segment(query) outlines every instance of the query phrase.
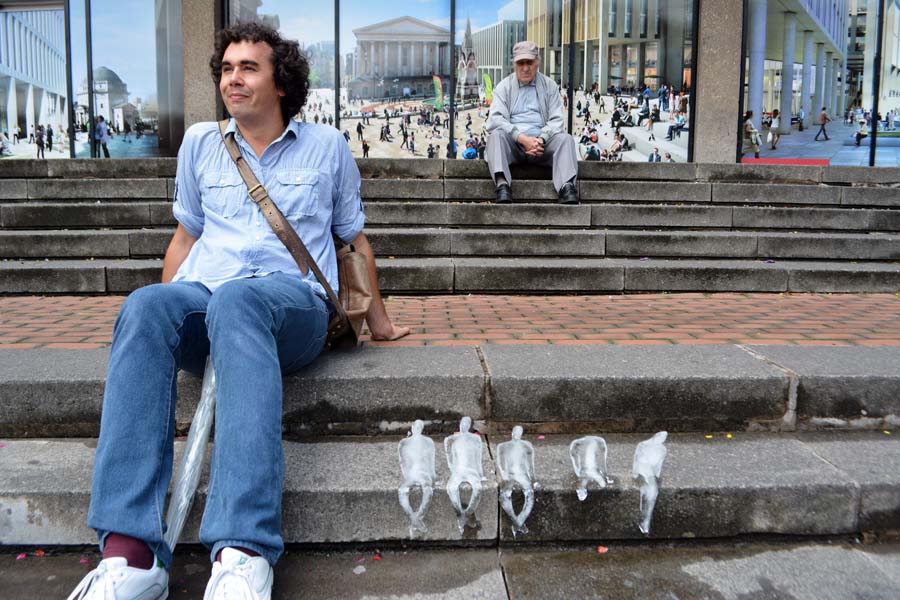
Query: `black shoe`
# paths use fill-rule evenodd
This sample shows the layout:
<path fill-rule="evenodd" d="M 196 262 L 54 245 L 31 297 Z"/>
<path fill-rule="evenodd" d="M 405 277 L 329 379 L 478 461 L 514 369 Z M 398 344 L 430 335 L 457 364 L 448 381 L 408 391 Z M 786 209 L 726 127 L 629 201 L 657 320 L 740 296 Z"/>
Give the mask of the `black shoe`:
<path fill-rule="evenodd" d="M 559 198 L 558 203 L 561 204 L 575 205 L 579 204 L 579 199 L 576 185 L 572 181 L 564 185 L 559 191 Z"/>
<path fill-rule="evenodd" d="M 507 204 L 512 203 L 513 197 L 511 189 L 509 185 L 505 183 L 500 185 L 496 188 L 496 192 L 497 196 L 495 203 L 500 204 Z"/>

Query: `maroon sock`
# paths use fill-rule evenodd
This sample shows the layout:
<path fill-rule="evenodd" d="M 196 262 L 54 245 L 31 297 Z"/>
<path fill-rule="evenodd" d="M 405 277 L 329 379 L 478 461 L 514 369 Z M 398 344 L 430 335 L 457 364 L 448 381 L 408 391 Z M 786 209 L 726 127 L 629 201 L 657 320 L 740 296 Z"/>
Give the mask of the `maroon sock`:
<path fill-rule="evenodd" d="M 257 557 L 261 555 L 259 553 L 250 549 L 238 546 L 233 546 L 231 547 L 251 557 Z M 221 562 L 221 558 L 222 550 L 220 550 L 216 555 L 216 561 Z"/>
<path fill-rule="evenodd" d="M 106 538 L 103 553 L 103 558 L 124 557 L 127 561 L 129 566 L 146 570 L 152 568 L 154 563 L 154 555 L 146 543 L 136 538 L 125 535 L 114 533 L 110 533 Z"/>

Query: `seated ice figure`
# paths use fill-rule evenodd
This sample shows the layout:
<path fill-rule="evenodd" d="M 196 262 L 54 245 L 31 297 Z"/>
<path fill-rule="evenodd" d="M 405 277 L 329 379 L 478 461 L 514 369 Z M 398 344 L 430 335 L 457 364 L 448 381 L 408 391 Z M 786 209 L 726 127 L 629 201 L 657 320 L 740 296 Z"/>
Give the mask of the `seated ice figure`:
<path fill-rule="evenodd" d="M 652 515 L 658 495 L 658 482 L 663 464 L 667 456 L 667 450 L 664 444 L 667 438 L 667 432 L 663 431 L 657 433 L 651 438 L 640 443 L 635 450 L 632 474 L 634 478 L 641 480 L 640 499 L 641 522 L 638 527 L 643 534 L 649 534 Z"/>
<path fill-rule="evenodd" d="M 592 482 L 602 489 L 614 481 L 607 478 L 607 445 L 603 437 L 593 436 L 586 436 L 575 440 L 571 443 L 569 448 L 570 456 L 575 474 L 578 478 L 578 484 L 576 490 L 579 501 L 584 501 L 588 494 L 587 486 Z"/>
<path fill-rule="evenodd" d="M 410 537 L 416 537 L 427 532 L 427 528 L 424 523 L 424 515 L 430 502 L 436 477 L 435 464 L 435 447 L 433 441 L 422 434 L 424 423 L 420 420 L 416 420 L 413 424 L 409 436 L 399 442 L 399 460 L 403 479 L 398 489 L 399 499 L 402 508 L 410 520 Z M 419 486 L 422 492 L 422 497 L 418 510 L 413 511 L 409 501 L 410 489 Z"/>
<path fill-rule="evenodd" d="M 510 518 L 512 532 L 514 537 L 519 533 L 529 533 L 525 523 L 533 507 L 534 501 L 534 490 L 537 485 L 534 481 L 534 452 L 533 445 L 529 442 L 522 440 L 523 428 L 517 425 L 512 429 L 512 440 L 497 445 L 497 467 L 501 480 L 500 502 L 503 509 Z M 512 501 L 512 493 L 517 485 L 524 493 L 524 504 L 520 513 L 516 515 Z"/>
<path fill-rule="evenodd" d="M 450 471 L 450 477 L 446 488 L 452 505 L 457 513 L 460 534 L 464 533 L 465 527 L 479 528 L 479 524 L 475 514 L 480 498 L 484 479 L 482 463 L 482 441 L 479 436 L 469 432 L 471 425 L 471 419 L 467 416 L 460 419 L 460 431 L 444 439 L 444 445 L 447 461 Z M 460 487 L 464 484 L 468 484 L 471 490 L 471 496 L 467 506 L 463 509 L 460 497 Z"/>

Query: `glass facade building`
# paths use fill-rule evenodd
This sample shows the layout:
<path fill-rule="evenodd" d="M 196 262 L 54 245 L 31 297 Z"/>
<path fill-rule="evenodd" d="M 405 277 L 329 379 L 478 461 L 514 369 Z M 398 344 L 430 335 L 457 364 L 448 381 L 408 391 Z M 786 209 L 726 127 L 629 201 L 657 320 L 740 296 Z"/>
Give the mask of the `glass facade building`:
<path fill-rule="evenodd" d="M 566 106 L 567 131 L 577 139 L 580 157 L 590 161 L 609 154 L 622 161 L 646 161 L 657 150 L 674 162 L 692 162 L 696 147 L 708 152 L 703 160 L 786 161 L 857 165 L 900 165 L 900 137 L 896 123 L 900 106 L 900 0 L 749 0 L 717 6 L 741 17 L 726 46 L 698 46 L 702 31 L 725 27 L 713 15 L 701 20 L 698 0 L 442 0 L 410 4 L 333 0 L 324 4 L 289 0 L 14 0 L 0 4 L 0 133 L 4 156 L 28 158 L 39 154 L 35 137 L 41 134 L 46 158 L 175 156 L 187 125 L 223 116 L 206 67 L 215 30 L 233 22 L 257 20 L 300 42 L 311 66 L 309 103 L 295 118 L 339 127 L 348 136 L 355 156 L 460 158 L 480 155 L 493 88 L 512 73 L 511 46 L 527 38 L 540 46 L 540 71 L 557 81 Z M 718 86 L 730 86 L 722 75 L 705 82 L 697 57 L 708 64 L 734 56 L 739 38 L 744 54 L 730 107 Z M 697 141 L 715 128 L 694 121 L 728 110 L 733 116 L 734 132 Z M 763 139 L 758 158 L 742 137 L 746 111 L 753 111 L 751 122 Z M 734 146 L 734 159 L 710 150 L 724 144 Z M 814 140 L 823 119 L 829 139 Z M 108 135 L 99 140 L 101 116 Z"/>

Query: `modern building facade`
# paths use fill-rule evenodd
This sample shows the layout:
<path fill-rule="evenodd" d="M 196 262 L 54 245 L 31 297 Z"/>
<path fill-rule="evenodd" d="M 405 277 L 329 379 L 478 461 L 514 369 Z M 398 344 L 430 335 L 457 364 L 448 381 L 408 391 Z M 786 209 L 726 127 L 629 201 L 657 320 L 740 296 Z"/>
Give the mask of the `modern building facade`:
<path fill-rule="evenodd" d="M 694 0 L 575 0 L 575 69 L 572 79 L 576 85 L 588 89 L 596 82 L 604 90 L 612 87 L 631 89 L 646 85 L 655 91 L 665 80 L 677 89 L 691 88 L 691 49 Z M 557 0 L 527 0 L 527 37 L 537 43 L 542 51 L 547 74 L 563 83 L 568 82 L 569 59 L 566 53 L 570 41 L 571 3 Z"/>
<path fill-rule="evenodd" d="M 10 12 L 0 11 L 0 128 L 11 138 L 17 127 L 24 134 L 34 130 L 38 124 L 65 127 L 68 121 L 66 90 L 67 72 L 65 46 L 65 25 L 62 13 L 58 11 Z"/>
<path fill-rule="evenodd" d="M 478 81 L 483 81 L 485 74 L 489 75 L 493 86 L 512 72 L 512 48 L 516 42 L 525 39 L 525 22 L 517 20 L 503 20 L 483 28 L 472 34 L 473 47 L 477 60 L 476 68 Z"/>

